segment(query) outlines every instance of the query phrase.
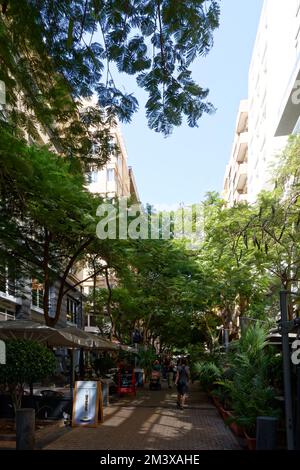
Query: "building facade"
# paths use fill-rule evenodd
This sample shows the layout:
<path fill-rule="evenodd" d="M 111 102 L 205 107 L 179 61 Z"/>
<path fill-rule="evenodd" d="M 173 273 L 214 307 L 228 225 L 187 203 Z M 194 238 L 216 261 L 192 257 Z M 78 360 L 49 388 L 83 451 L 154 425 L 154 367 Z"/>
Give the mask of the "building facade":
<path fill-rule="evenodd" d="M 43 284 L 38 279 L 25 278 L 17 279 L 10 266 L 0 266 L 0 321 L 6 320 L 25 319 L 34 321 L 44 323 L 44 312 L 43 308 L 44 290 Z M 65 285 L 68 290 L 68 294 L 63 298 L 60 317 L 57 326 L 63 326 L 68 325 L 84 328 L 84 300 L 83 289 L 77 285 L 82 272 L 73 270 L 68 277 Z M 26 139 L 29 144 L 33 144 L 42 146 L 47 144 L 55 153 L 57 151 L 50 142 L 49 136 L 42 129 L 38 124 L 38 135 L 34 140 L 27 132 Z M 57 273 L 57 281 L 51 285 L 49 293 L 49 313 L 55 315 L 56 302 L 60 285 L 59 278 L 60 273 Z M 5 113 L 3 117 L 5 120 Z"/>
<path fill-rule="evenodd" d="M 140 203 L 139 195 L 132 168 L 128 164 L 128 157 L 120 126 L 118 125 L 111 131 L 118 151 L 115 152 L 103 168 L 91 167 L 90 171 L 87 175 L 87 187 L 90 192 L 98 194 L 104 199 L 113 200 L 119 198 L 126 197 L 134 203 Z M 107 280 L 104 274 L 97 276 L 95 284 L 92 277 L 82 284 L 84 294 L 87 296 L 93 292 L 94 287 L 101 288 L 107 288 Z M 85 331 L 95 333 L 99 332 L 97 325 L 97 312 L 91 312 L 85 316 Z M 108 281 L 111 288 L 117 286 L 117 281 L 113 273 L 110 271 Z M 91 272 L 87 265 L 82 272 L 83 279 L 88 278 Z"/>
<path fill-rule="evenodd" d="M 235 203 L 246 201 L 248 197 L 248 100 L 243 100 L 240 104 L 238 115 L 235 128 L 235 135 L 230 160 L 226 168 L 224 183 L 223 196 L 227 202 L 231 205 Z"/>
<path fill-rule="evenodd" d="M 235 144 L 225 175 L 223 196 L 229 204 L 243 200 L 254 203 L 261 189 L 272 189 L 272 170 L 276 164 L 277 159 L 287 142 L 288 136 L 294 132 L 299 132 L 300 122 L 300 0 L 265 0 L 260 19 L 249 70 L 248 83 L 248 127 L 247 138 L 248 152 L 247 165 L 240 169 L 247 174 L 247 189 L 242 197 L 230 191 L 230 184 L 235 186 L 231 175 L 235 173 L 234 168 L 236 164 L 234 153 Z M 237 121 L 239 122 L 241 111 L 240 107 Z"/>
<path fill-rule="evenodd" d="M 88 190 L 93 193 L 98 193 L 102 198 L 109 199 L 123 197 L 131 198 L 138 203 L 139 199 L 132 168 L 127 165 L 128 158 L 122 134 L 118 124 L 112 131 L 113 138 L 118 150 L 112 155 L 107 163 L 100 169 L 96 167 L 91 167 L 90 171 L 87 175 Z"/>
<path fill-rule="evenodd" d="M 0 320 L 19 319 L 28 319 L 43 323 L 44 319 L 43 303 L 44 295 L 43 284 L 35 279 L 21 279 L 17 280 L 9 266 L 0 266 Z M 103 168 L 91 167 L 87 177 L 87 189 L 93 193 L 97 193 L 101 196 L 108 199 L 121 196 L 131 197 L 134 202 L 140 201 L 136 186 L 132 169 L 127 164 L 127 154 L 119 125 L 110 130 L 119 151 L 114 154 Z M 80 266 L 76 266 L 70 273 L 66 282 L 66 289 L 68 293 L 64 296 L 58 326 L 70 325 L 84 328 L 86 320 L 84 313 L 84 301 L 90 290 L 90 282 L 79 284 L 86 276 L 86 271 Z M 38 134 L 34 139 L 27 132 L 26 139 L 29 144 L 46 145 L 54 152 L 59 153 L 59 149 L 54 148 L 50 138 L 46 131 L 37 123 Z M 55 314 L 56 302 L 60 284 L 59 277 L 60 273 L 57 273 L 58 278 L 49 289 L 49 313 Z M 6 107 L 2 105 L 0 119 L 6 120 Z M 88 102 L 83 99 L 82 106 L 86 106 Z"/>

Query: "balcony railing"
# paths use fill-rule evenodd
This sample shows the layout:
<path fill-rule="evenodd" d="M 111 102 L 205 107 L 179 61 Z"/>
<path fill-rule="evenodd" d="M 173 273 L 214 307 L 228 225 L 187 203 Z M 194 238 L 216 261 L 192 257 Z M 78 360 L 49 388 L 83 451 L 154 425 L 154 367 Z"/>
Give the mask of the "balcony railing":
<path fill-rule="evenodd" d="M 15 316 L 14 315 L 3 312 L 0 311 L 0 321 L 15 320 Z"/>
<path fill-rule="evenodd" d="M 234 158 L 238 163 L 242 163 L 246 160 L 248 148 L 248 132 L 242 132 L 239 136 L 236 143 L 234 154 Z"/>

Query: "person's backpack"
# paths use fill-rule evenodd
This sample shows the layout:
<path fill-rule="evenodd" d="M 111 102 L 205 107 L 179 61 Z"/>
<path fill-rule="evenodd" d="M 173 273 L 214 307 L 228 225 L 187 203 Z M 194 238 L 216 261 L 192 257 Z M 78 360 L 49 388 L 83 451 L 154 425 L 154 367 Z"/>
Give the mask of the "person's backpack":
<path fill-rule="evenodd" d="M 186 366 L 181 366 L 181 368 L 179 374 L 179 383 L 184 384 L 184 385 L 187 384 L 189 376 L 188 377 L 188 373 L 185 367 Z"/>

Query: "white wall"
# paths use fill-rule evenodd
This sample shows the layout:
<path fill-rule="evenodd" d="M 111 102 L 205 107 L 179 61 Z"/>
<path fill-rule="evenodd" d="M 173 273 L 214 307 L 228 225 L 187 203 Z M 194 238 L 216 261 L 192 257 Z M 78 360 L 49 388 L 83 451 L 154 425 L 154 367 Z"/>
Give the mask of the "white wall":
<path fill-rule="evenodd" d="M 249 101 L 249 136 L 248 183 L 249 201 L 253 202 L 261 189 L 270 187 L 271 168 L 277 156 L 285 145 L 288 137 L 274 137 L 286 97 L 289 84 L 296 71 L 299 70 L 300 38 L 300 0 L 265 0 L 260 21 L 249 71 L 248 97 Z"/>

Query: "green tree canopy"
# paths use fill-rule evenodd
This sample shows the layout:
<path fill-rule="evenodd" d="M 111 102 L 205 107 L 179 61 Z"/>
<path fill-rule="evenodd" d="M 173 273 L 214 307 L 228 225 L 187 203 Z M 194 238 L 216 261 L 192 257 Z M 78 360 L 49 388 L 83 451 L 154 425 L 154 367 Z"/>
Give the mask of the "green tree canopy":
<path fill-rule="evenodd" d="M 54 353 L 39 343 L 35 341 L 25 339 L 23 340 L 10 340 L 6 342 L 6 365 L 0 365 L 0 383 L 6 385 L 10 391 L 15 409 L 20 408 L 23 393 L 25 385 L 34 383 L 45 378 L 54 372 L 56 362 Z"/>
<path fill-rule="evenodd" d="M 8 131 L 3 131 L 3 137 L 0 141 L 0 189 L 1 193 L 0 216 L 1 243 L 0 254 L 2 264 L 14 264 L 18 266 L 19 275 L 26 274 L 40 278 L 44 286 L 44 311 L 46 323 L 53 326 L 59 319 L 63 295 L 65 294 L 65 283 L 71 270 L 86 254 L 89 247 L 97 245 L 98 252 L 107 251 L 104 247 L 108 242 L 96 238 L 96 208 L 101 201 L 86 190 L 83 177 L 77 172 L 73 172 L 70 161 L 51 152 L 45 148 L 30 146 L 15 137 Z M 49 286 L 57 279 L 60 283 L 55 316 L 49 317 Z"/>
<path fill-rule="evenodd" d="M 208 91 L 193 80 L 190 66 L 197 57 L 206 55 L 212 47 L 214 30 L 219 26 L 219 2 L 215 0 L 145 0 L 141 1 L 123 0 L 87 0 L 79 2 L 74 0 L 21 1 L 11 0 L 2 2 L 2 12 L 0 16 L 0 79 L 6 83 L 8 104 L 14 123 L 36 136 L 37 122 L 46 130 L 61 153 L 86 155 L 94 142 L 102 142 L 101 150 L 103 158 L 109 146 L 108 128 L 113 115 L 124 121 L 130 121 L 132 114 L 138 109 L 138 103 L 133 94 L 116 85 L 112 74 L 113 69 L 136 77 L 137 84 L 147 92 L 146 112 L 150 128 L 167 134 L 182 122 L 182 117 L 186 116 L 190 126 L 196 126 L 201 114 L 213 112 L 213 107 L 206 99 Z M 79 116 L 78 99 L 90 97 L 96 93 L 101 110 L 93 105 Z M 102 130 L 93 133 L 86 126 L 92 123 L 102 124 Z"/>

